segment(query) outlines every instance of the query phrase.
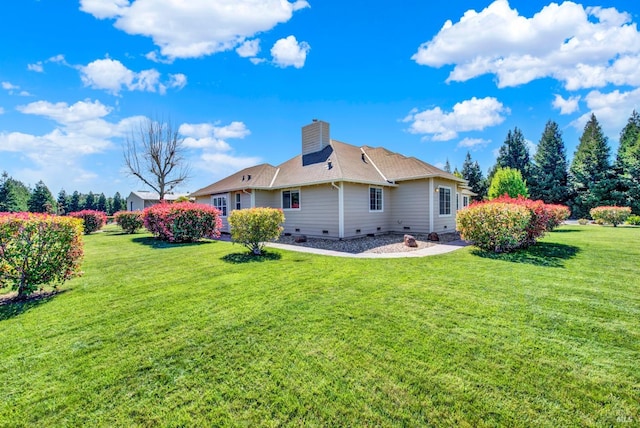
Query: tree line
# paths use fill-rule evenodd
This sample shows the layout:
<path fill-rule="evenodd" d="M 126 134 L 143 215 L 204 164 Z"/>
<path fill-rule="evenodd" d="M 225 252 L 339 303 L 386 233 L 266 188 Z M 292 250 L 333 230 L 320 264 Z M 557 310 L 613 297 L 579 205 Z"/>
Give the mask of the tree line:
<path fill-rule="evenodd" d="M 55 199 L 43 181 L 39 181 L 32 190 L 22 182 L 10 177 L 6 171 L 0 176 L 0 212 L 23 212 L 46 213 L 63 215 L 72 212 L 76 212 L 84 210 L 96 210 L 112 215 L 116 212 L 126 210 L 126 201 L 118 191 L 111 197 L 106 197 L 104 193 L 96 194 L 92 192 L 85 194 L 75 191 L 71 194 L 67 194 L 63 188 Z"/>
<path fill-rule="evenodd" d="M 519 171 L 525 183 L 530 198 L 552 204 L 569 205 L 573 218 L 587 218 L 592 208 L 599 206 L 615 206 L 630 207 L 634 214 L 640 214 L 640 115 L 634 109 L 620 135 L 620 141 L 615 160 L 611 162 L 611 149 L 596 116 L 592 114 L 584 129 L 571 163 L 567 161 L 566 149 L 558 124 L 552 120 L 548 121 L 537 145 L 536 153 L 531 159 L 522 130 L 516 128 L 508 131 L 505 141 L 501 147 L 495 164 L 485 178 L 477 161 L 473 161 L 468 151 L 461 172 L 456 168 L 453 173 L 467 180 L 473 192 L 477 194 L 474 200 L 484 200 L 487 196 L 489 187 L 496 172 L 502 169 L 509 168 Z M 448 160 L 444 169 L 451 172 Z"/>

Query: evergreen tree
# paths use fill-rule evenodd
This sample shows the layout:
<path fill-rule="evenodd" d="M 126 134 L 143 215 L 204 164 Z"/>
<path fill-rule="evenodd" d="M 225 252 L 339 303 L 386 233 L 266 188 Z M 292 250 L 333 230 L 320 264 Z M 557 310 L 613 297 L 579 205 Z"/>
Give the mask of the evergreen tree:
<path fill-rule="evenodd" d="M 520 129 L 516 127 L 513 131 L 509 130 L 506 138 L 503 144 L 500 148 L 496 164 L 490 176 L 493 177 L 493 174 L 497 168 L 509 168 L 516 169 L 520 171 L 524 180 L 528 183 L 531 179 L 531 162 L 525 139 Z"/>
<path fill-rule="evenodd" d="M 31 193 L 28 187 L 21 182 L 10 177 L 5 170 L 0 178 L 0 212 L 24 212 L 28 211 L 28 201 Z"/>
<path fill-rule="evenodd" d="M 126 203 L 122 198 L 119 192 L 116 192 L 113 198 L 112 209 L 112 214 L 117 213 L 115 212 L 126 210 Z"/>
<path fill-rule="evenodd" d="M 61 189 L 57 197 L 57 214 L 59 215 L 63 215 L 67 213 L 68 212 L 69 204 L 69 198 L 66 193 L 64 189 Z"/>
<path fill-rule="evenodd" d="M 616 161 L 614 167 L 616 175 L 616 189 L 618 193 L 622 192 L 624 201 L 621 205 L 627 205 L 631 207 L 634 214 L 640 214 L 640 115 L 634 110 L 628 120 L 627 124 L 623 129 L 620 136 L 620 143 L 618 148 Z"/>
<path fill-rule="evenodd" d="M 566 157 L 566 149 L 558 125 L 555 121 L 549 120 L 546 125 L 537 148 L 534 158 L 534 164 L 532 170 L 532 177 L 531 181 L 527 183 L 530 193 L 532 199 L 542 200 L 546 203 L 561 204 L 565 204 L 569 198 L 568 173 L 568 163 Z"/>
<path fill-rule="evenodd" d="M 88 210 L 95 210 L 96 208 L 96 203 L 94 194 L 90 191 L 89 192 L 86 197 L 83 205 L 83 209 Z"/>
<path fill-rule="evenodd" d="M 459 178 L 463 178 L 463 176 L 461 172 L 457 169 L 457 166 L 454 170 L 453 175 Z"/>
<path fill-rule="evenodd" d="M 585 127 L 571 165 L 569 177 L 570 185 L 573 195 L 571 204 L 572 216 L 579 218 L 585 218 L 589 216 L 590 209 L 600 205 L 605 201 L 601 201 L 606 182 L 600 183 L 609 177 L 609 160 L 610 148 L 595 115 L 592 114 Z"/>
<path fill-rule="evenodd" d="M 98 198 L 96 205 L 96 210 L 101 211 L 106 213 L 107 211 L 107 200 L 104 194 L 102 192 Z"/>
<path fill-rule="evenodd" d="M 443 169 L 444 169 L 445 172 L 451 173 L 451 167 L 448 158 L 447 158 Z"/>
<path fill-rule="evenodd" d="M 484 177 L 477 161 L 473 162 L 470 153 L 467 152 L 461 173 L 463 178 L 467 181 L 472 190 L 477 195 L 473 197 L 473 200 L 481 200 L 487 195 L 487 182 Z"/>
<path fill-rule="evenodd" d="M 56 203 L 52 194 L 41 179 L 36 185 L 32 192 L 28 201 L 28 207 L 30 212 L 39 213 L 55 213 Z"/>
<path fill-rule="evenodd" d="M 68 210 L 67 212 L 77 212 L 81 210 L 82 208 L 80 195 L 78 191 L 74 191 L 70 199 Z"/>

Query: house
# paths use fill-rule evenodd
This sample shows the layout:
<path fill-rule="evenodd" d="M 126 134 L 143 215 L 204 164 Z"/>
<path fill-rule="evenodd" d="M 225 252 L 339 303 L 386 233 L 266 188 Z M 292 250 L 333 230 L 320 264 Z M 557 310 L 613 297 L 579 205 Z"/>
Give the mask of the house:
<path fill-rule="evenodd" d="M 456 211 L 468 204 L 472 193 L 465 180 L 413 157 L 407 157 L 381 147 L 358 147 L 331 139 L 329 123 L 316 120 L 302 128 L 302 153 L 278 166 L 262 164 L 244 169 L 190 194 L 197 202 L 210 204 L 221 210 L 223 221 L 223 232 L 230 232 L 226 218 L 232 210 L 255 207 L 271 207 L 283 209 L 285 216 L 284 233 L 340 239 L 393 232 L 405 233 L 454 232 Z"/>
<path fill-rule="evenodd" d="M 146 191 L 132 191 L 126 199 L 126 206 L 128 211 L 140 211 L 155 204 L 159 203 L 159 193 Z M 164 196 L 165 201 L 174 201 L 181 197 L 188 197 L 188 193 L 169 193 Z"/>

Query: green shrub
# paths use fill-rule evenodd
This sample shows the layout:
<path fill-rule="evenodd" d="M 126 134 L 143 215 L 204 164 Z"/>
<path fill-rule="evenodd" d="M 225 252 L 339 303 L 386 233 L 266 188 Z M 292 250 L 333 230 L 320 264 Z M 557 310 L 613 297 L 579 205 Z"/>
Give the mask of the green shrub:
<path fill-rule="evenodd" d="M 600 206 L 590 210 L 590 215 L 596 222 L 601 221 L 602 223 L 606 223 L 611 224 L 615 227 L 619 224 L 624 223 L 626 219 L 630 216 L 631 212 L 631 207 L 604 206 Z"/>
<path fill-rule="evenodd" d="M 520 171 L 516 169 L 507 167 L 503 168 L 498 168 L 493 177 L 488 192 L 488 199 L 494 199 L 506 195 L 514 198 L 521 196 L 527 199 L 529 195 L 525 180 L 524 180 Z"/>
<path fill-rule="evenodd" d="M 640 225 L 640 216 L 638 215 L 632 215 L 627 218 L 626 223 L 632 225 Z"/>
<path fill-rule="evenodd" d="M 82 238 L 83 228 L 82 221 L 76 218 L 60 217 L 42 214 L 18 213 L 0 215 L 0 287 L 10 287 L 18 292 L 18 299 L 22 299 L 35 291 L 40 287 L 51 283 L 55 287 L 66 280 L 81 274 L 80 266 L 83 255 L 83 245 Z"/>
<path fill-rule="evenodd" d="M 121 211 L 114 214 L 115 221 L 126 233 L 131 234 L 135 233 L 144 226 L 142 215 L 142 212 L 138 211 Z"/>
<path fill-rule="evenodd" d="M 231 228 L 231 235 L 233 242 L 240 243 L 249 249 L 254 255 L 261 255 L 265 242 L 277 239 L 280 235 L 283 229 L 282 225 L 285 220 L 283 211 L 279 209 L 269 208 L 250 208 L 252 209 L 233 210 L 227 219 Z"/>
<path fill-rule="evenodd" d="M 471 241 L 477 246 L 485 250 L 497 252 L 507 252 L 521 247 L 528 237 L 528 229 L 532 216 L 530 211 L 526 206 L 501 202 L 486 202 L 471 205 L 463 210 L 458 211 L 456 219 L 457 228 L 463 239 Z"/>
<path fill-rule="evenodd" d="M 577 220 L 578 224 L 583 225 L 587 225 L 589 222 L 589 220 L 582 218 Z"/>
<path fill-rule="evenodd" d="M 68 216 L 79 219 L 83 220 L 84 230 L 84 234 L 90 234 L 101 229 L 106 223 L 107 219 L 106 213 L 101 211 L 91 210 L 81 210 L 83 211 L 73 212 L 69 213 Z"/>
<path fill-rule="evenodd" d="M 161 203 L 145 209 L 142 215 L 145 228 L 159 239 L 171 242 L 193 242 L 203 238 L 219 238 L 222 225 L 219 210 L 209 205 L 186 202 L 179 203 Z"/>

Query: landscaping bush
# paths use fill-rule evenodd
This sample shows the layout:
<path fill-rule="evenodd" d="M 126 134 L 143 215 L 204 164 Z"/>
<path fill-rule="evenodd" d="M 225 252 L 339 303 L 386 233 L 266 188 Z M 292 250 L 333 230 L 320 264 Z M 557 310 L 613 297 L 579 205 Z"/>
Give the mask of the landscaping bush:
<path fill-rule="evenodd" d="M 170 242 L 193 242 L 203 238 L 219 238 L 222 225 L 219 211 L 212 206 L 187 202 L 172 203 L 161 203 L 145 209 L 142 214 L 144 225 L 156 238 Z"/>
<path fill-rule="evenodd" d="M 638 215 L 632 215 L 627 218 L 626 223 L 632 225 L 640 225 L 640 216 Z"/>
<path fill-rule="evenodd" d="M 577 220 L 577 221 L 579 225 L 587 225 L 589 222 L 589 220 L 582 218 L 580 219 Z"/>
<path fill-rule="evenodd" d="M 91 210 L 81 210 L 83 211 L 73 212 L 69 213 L 68 216 L 79 219 L 83 220 L 84 230 L 84 234 L 90 234 L 101 229 L 106 223 L 107 219 L 106 213 L 101 211 Z"/>
<path fill-rule="evenodd" d="M 566 220 L 570 217 L 571 213 L 570 209 L 566 206 L 557 204 L 545 204 L 545 208 L 550 211 L 550 214 L 547 226 L 547 231 L 552 231 L 560 225 Z"/>
<path fill-rule="evenodd" d="M 121 211 L 114 214 L 115 221 L 125 232 L 131 234 L 135 233 L 144 226 L 144 224 L 142 216 L 142 212 L 138 211 Z"/>
<path fill-rule="evenodd" d="M 18 291 L 18 299 L 23 299 L 40 287 L 49 284 L 54 287 L 68 279 L 81 274 L 80 266 L 83 255 L 83 244 L 82 239 L 83 227 L 81 219 L 65 217 L 58 217 L 44 214 L 16 213 L 16 214 L 0 214 L 0 288 L 8 286 Z"/>
<path fill-rule="evenodd" d="M 520 196 L 527 198 L 529 194 L 525 181 L 522 176 L 522 173 L 517 169 L 506 167 L 497 169 L 491 181 L 488 191 L 488 199 L 494 199 L 506 195 L 514 198 Z"/>
<path fill-rule="evenodd" d="M 233 242 L 240 243 L 249 249 L 253 254 L 258 255 L 262 254 L 265 242 L 277 239 L 280 235 L 283 229 L 282 224 L 285 220 L 283 211 L 279 209 L 269 208 L 250 208 L 252 209 L 233 210 L 228 218 L 229 225 L 231 226 L 231 235 Z"/>
<path fill-rule="evenodd" d="M 596 222 L 601 221 L 602 223 L 606 223 L 611 224 L 615 227 L 619 224 L 624 223 L 626 219 L 630 216 L 631 212 L 631 207 L 604 206 L 600 206 L 590 210 L 590 215 Z"/>
<path fill-rule="evenodd" d="M 531 221 L 531 212 L 525 206 L 502 202 L 496 202 L 490 201 L 473 204 L 462 210 L 458 211 L 456 219 L 457 228 L 463 239 L 471 241 L 477 246 L 485 250 L 497 252 L 507 252 L 521 247 L 528 237 L 528 228 Z"/>

